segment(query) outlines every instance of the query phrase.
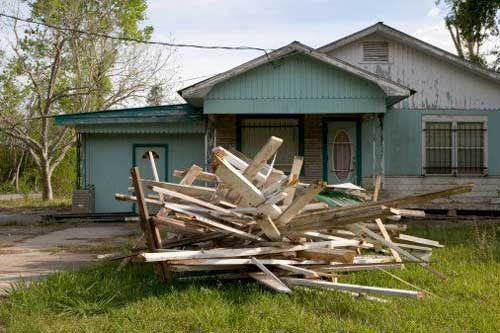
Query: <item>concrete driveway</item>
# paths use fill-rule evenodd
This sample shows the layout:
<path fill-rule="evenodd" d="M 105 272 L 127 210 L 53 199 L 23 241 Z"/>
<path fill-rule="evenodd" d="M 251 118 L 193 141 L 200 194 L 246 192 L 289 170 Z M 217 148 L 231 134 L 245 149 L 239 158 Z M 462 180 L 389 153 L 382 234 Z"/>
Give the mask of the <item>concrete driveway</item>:
<path fill-rule="evenodd" d="M 35 226 L 0 225 L 0 295 L 7 294 L 10 285 L 21 280 L 28 281 L 41 278 L 59 270 L 77 268 L 96 259 L 98 253 L 105 253 L 118 248 L 138 233 L 139 228 L 137 224 L 117 223 L 95 224 L 86 223 L 79 225 L 73 224 L 64 229 L 64 224 L 36 226 L 35 231 L 30 234 L 26 229 Z"/>

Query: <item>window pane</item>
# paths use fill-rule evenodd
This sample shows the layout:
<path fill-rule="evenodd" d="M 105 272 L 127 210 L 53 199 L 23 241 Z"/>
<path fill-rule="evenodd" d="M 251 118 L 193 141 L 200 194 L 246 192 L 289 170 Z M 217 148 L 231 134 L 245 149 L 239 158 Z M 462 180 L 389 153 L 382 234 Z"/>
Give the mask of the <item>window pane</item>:
<path fill-rule="evenodd" d="M 484 159 L 484 132 L 483 123 L 479 122 L 472 122 L 468 123 L 462 122 L 457 124 L 457 169 L 458 173 L 467 174 L 479 174 L 483 173 Z"/>
<path fill-rule="evenodd" d="M 433 174 L 450 174 L 452 171 L 452 123 L 448 122 L 427 122 L 425 132 L 425 143 L 426 163 L 425 167 L 426 173 Z"/>
<path fill-rule="evenodd" d="M 299 123 L 297 119 L 244 119 L 241 124 L 241 152 L 252 159 L 260 149 L 268 140 L 270 136 L 276 136 L 284 140 L 277 153 L 275 164 L 275 168 L 283 170 L 285 172 L 290 172 L 294 157 L 299 155 Z"/>

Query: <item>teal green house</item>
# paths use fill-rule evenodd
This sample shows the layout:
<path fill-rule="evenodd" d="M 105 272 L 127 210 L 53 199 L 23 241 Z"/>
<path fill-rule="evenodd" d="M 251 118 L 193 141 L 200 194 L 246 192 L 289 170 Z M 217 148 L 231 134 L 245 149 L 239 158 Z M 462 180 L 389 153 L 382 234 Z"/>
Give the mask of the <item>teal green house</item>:
<path fill-rule="evenodd" d="M 453 185 L 474 182 L 476 186 L 473 192 L 454 198 L 433 203 L 432 208 L 453 209 L 498 209 L 500 205 L 500 155 L 495 143 L 500 143 L 500 75 L 465 61 L 449 53 L 381 23 L 372 26 L 316 49 L 295 42 L 179 91 L 186 104 L 123 109 L 56 116 L 56 125 L 74 127 L 78 135 L 79 167 L 79 189 L 91 192 L 95 199 L 95 212 L 102 213 L 132 211 L 133 205 L 113 200 L 115 192 L 126 193 L 129 186 L 129 169 L 138 165 L 144 178 L 152 178 L 147 152 L 154 151 L 160 178 L 166 181 L 177 182 L 171 173 L 176 169 L 186 169 L 194 163 L 209 170 L 211 150 L 216 146 L 233 147 L 252 157 L 271 135 L 283 138 L 284 142 L 277 155 L 275 166 L 285 171 L 290 170 L 294 155 L 302 155 L 305 159 L 301 180 L 307 182 L 323 179 L 330 183 L 351 182 L 371 189 L 375 176 L 383 176 L 383 196 L 392 196 L 430 191 Z"/>

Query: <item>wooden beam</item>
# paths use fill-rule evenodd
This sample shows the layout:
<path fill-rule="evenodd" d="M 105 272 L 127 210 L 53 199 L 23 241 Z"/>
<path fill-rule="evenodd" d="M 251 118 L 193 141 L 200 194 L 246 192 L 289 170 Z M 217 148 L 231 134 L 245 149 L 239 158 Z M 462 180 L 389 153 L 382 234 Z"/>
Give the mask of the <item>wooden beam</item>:
<path fill-rule="evenodd" d="M 199 198 L 210 198 L 215 195 L 216 189 L 214 188 L 198 186 L 190 185 L 184 185 L 166 182 L 158 182 L 150 180 L 141 180 L 142 184 L 149 187 L 154 186 L 174 191 L 194 197 Z"/>
<path fill-rule="evenodd" d="M 145 253 L 140 255 L 144 261 L 149 262 L 189 259 L 229 258 L 253 256 L 298 251 L 309 249 L 329 247 L 342 247 L 357 246 L 361 243 L 356 240 L 346 240 L 344 241 L 331 241 L 306 243 L 302 245 L 296 245 L 280 247 L 264 247 L 224 249 L 217 249 L 198 251 L 167 252 Z"/>
<path fill-rule="evenodd" d="M 271 136 L 266 143 L 258 152 L 253 159 L 248 165 L 243 172 L 243 176 L 249 180 L 252 181 L 260 171 L 266 163 L 276 152 L 283 142 L 282 138 Z"/>
<path fill-rule="evenodd" d="M 230 164 L 218 155 L 214 155 L 214 160 L 215 164 L 214 166 L 216 175 L 232 190 L 239 194 L 253 206 L 258 206 L 265 202 L 266 199 L 260 190 L 256 187 L 246 178 L 241 174 Z M 273 219 L 277 217 L 282 213 L 278 206 L 274 205 L 263 205 L 263 213 Z"/>
<path fill-rule="evenodd" d="M 277 241 L 281 240 L 281 234 L 269 216 L 263 215 L 265 216 L 258 217 L 256 220 L 257 223 L 261 228 L 264 233 L 269 239 L 273 241 Z"/>
<path fill-rule="evenodd" d="M 434 269 L 426 262 L 425 262 L 420 258 L 413 255 L 407 251 L 395 245 L 390 241 L 385 240 L 385 239 L 374 232 L 363 226 L 359 225 L 353 225 L 349 227 L 351 230 L 359 235 L 363 233 L 367 235 L 371 238 L 392 249 L 393 249 L 405 257 L 413 261 L 419 262 L 421 266 L 443 280 L 447 280 L 447 277 L 442 273 Z"/>
<path fill-rule="evenodd" d="M 213 182 L 213 183 L 217 182 L 217 178 L 215 174 L 208 172 L 203 171 L 197 176 L 197 180 L 209 182 Z M 175 170 L 174 169 L 173 174 L 175 177 L 181 177 L 179 178 L 185 177 L 188 171 L 184 170 Z"/>
<path fill-rule="evenodd" d="M 383 223 L 382 219 L 378 218 L 375 221 L 375 222 L 385 240 L 392 242 L 392 241 Z M 373 195 L 373 202 L 377 202 L 378 199 L 381 186 L 381 177 L 379 174 L 376 178 L 375 185 L 375 189 Z M 398 252 L 390 247 L 390 251 L 396 262 L 402 262 L 402 260 Z"/>
<path fill-rule="evenodd" d="M 303 275 L 306 277 L 311 278 L 319 278 L 320 274 L 312 270 L 287 264 L 278 264 L 277 267 L 283 270 Z"/>
<path fill-rule="evenodd" d="M 423 297 L 424 293 L 420 291 L 415 291 L 399 289 L 377 287 L 358 285 L 353 284 L 335 283 L 325 281 L 311 280 L 285 277 L 281 279 L 289 286 L 300 286 L 318 288 L 338 290 L 345 290 L 353 292 L 376 294 L 379 294 L 389 296 L 399 296 L 404 297 L 415 298 L 419 299 Z"/>
<path fill-rule="evenodd" d="M 315 198 L 317 194 L 321 192 L 324 188 L 326 184 L 323 182 L 318 182 L 317 184 L 313 184 L 308 187 L 303 195 L 292 202 L 282 214 L 278 218 L 276 221 L 276 226 L 284 226 L 289 222 L 308 204 Z"/>
<path fill-rule="evenodd" d="M 192 184 L 196 179 L 203 171 L 204 170 L 200 167 L 196 165 L 192 165 L 183 178 L 179 183 L 181 185 L 192 185 Z"/>
<path fill-rule="evenodd" d="M 293 162 L 290 174 L 288 180 L 288 186 L 285 191 L 286 194 L 287 192 L 287 197 L 284 201 L 284 205 L 290 205 L 293 201 L 295 194 L 297 184 L 299 180 L 300 175 L 304 159 L 302 156 L 295 156 Z"/>
<path fill-rule="evenodd" d="M 445 247 L 437 241 L 427 239 L 409 235 L 405 234 L 398 234 L 400 235 L 396 238 L 403 241 L 405 241 L 420 244 L 436 247 L 441 248 Z"/>
<path fill-rule="evenodd" d="M 268 287 L 274 290 L 282 293 L 291 294 L 292 292 L 281 280 L 262 264 L 259 260 L 254 257 L 250 258 L 254 264 L 265 274 L 261 275 L 256 273 L 250 273 L 250 276 L 259 282 Z"/>
<path fill-rule="evenodd" d="M 137 201 L 137 205 L 139 212 L 141 229 L 143 230 L 144 236 L 148 250 L 153 251 L 161 248 L 162 244 L 159 230 L 154 222 L 150 218 L 148 210 L 144 198 L 144 194 L 140 178 L 140 173 L 138 167 L 131 168 L 131 174 Z M 166 282 L 170 277 L 166 264 L 161 263 L 154 265 L 155 273 L 160 282 Z"/>
<path fill-rule="evenodd" d="M 185 215 L 194 217 L 198 222 L 211 228 L 217 229 L 219 231 L 225 233 L 230 234 L 236 237 L 249 240 L 255 240 L 260 241 L 264 239 L 254 235 L 232 227 L 226 225 L 190 211 L 179 207 L 178 205 L 168 204 L 170 203 L 164 203 L 164 207 L 165 207 L 179 213 L 185 214 Z"/>
<path fill-rule="evenodd" d="M 314 249 L 299 251 L 297 252 L 297 256 L 301 258 L 311 259 L 318 260 L 325 260 L 330 262 L 334 261 L 348 264 L 353 263 L 356 255 L 356 251 L 344 249 L 329 249 L 325 248 L 323 249 Z"/>

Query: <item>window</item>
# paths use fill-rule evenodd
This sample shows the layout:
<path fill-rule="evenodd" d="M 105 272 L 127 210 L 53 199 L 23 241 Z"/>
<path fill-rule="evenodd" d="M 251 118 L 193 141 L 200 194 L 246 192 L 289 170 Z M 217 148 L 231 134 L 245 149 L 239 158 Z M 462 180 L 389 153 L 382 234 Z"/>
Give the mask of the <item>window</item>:
<path fill-rule="evenodd" d="M 486 117 L 454 117 L 428 116 L 423 118 L 423 168 L 424 174 L 459 175 L 481 175 L 487 173 L 487 141 L 486 137 L 487 131 L 487 122 Z"/>
<path fill-rule="evenodd" d="M 240 139 L 241 147 L 241 152 L 250 158 L 253 158 L 263 145 L 266 143 L 270 136 L 274 136 L 284 139 L 283 143 L 277 153 L 274 167 L 290 173 L 294 157 L 300 155 L 300 121 L 296 118 L 245 118 L 241 120 L 240 126 L 241 134 Z"/>
<path fill-rule="evenodd" d="M 362 43 L 363 51 L 363 62 L 389 62 L 389 41 L 367 41 Z"/>
<path fill-rule="evenodd" d="M 348 177 L 351 171 L 352 163 L 352 145 L 348 135 L 345 131 L 339 131 L 335 137 L 332 148 L 333 150 L 332 154 L 333 158 L 333 169 L 339 181 L 345 181 Z"/>

